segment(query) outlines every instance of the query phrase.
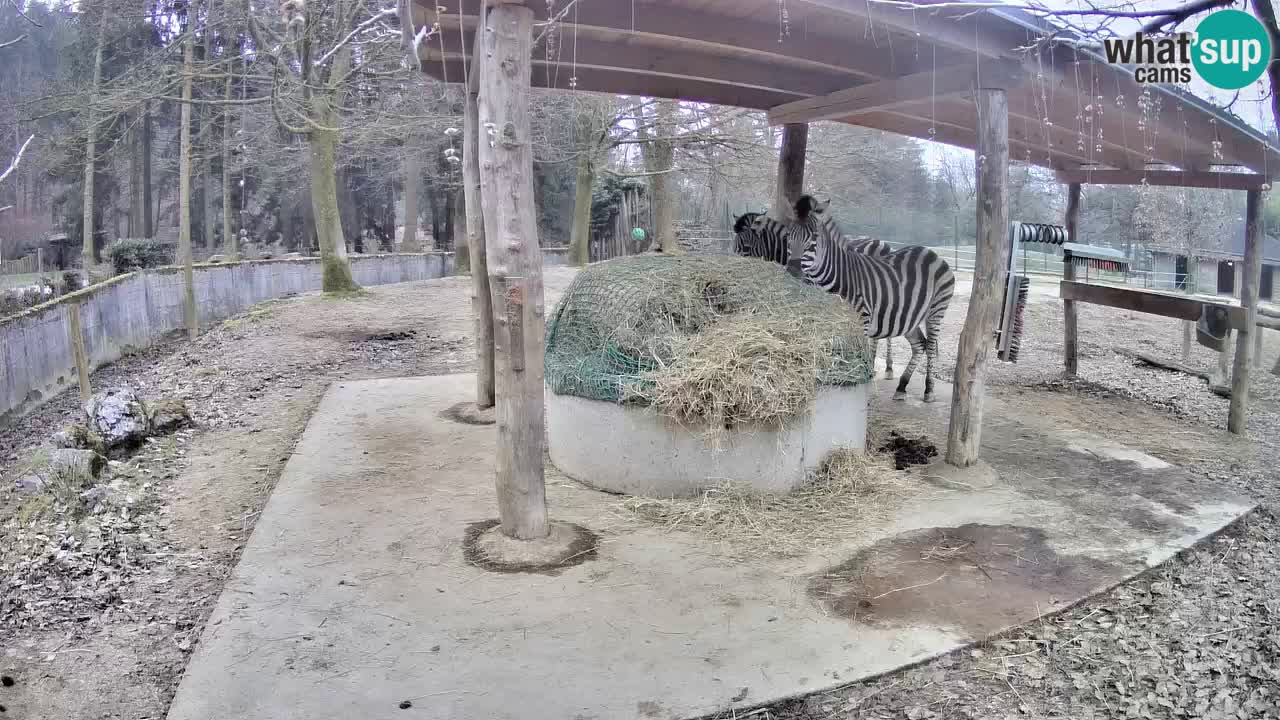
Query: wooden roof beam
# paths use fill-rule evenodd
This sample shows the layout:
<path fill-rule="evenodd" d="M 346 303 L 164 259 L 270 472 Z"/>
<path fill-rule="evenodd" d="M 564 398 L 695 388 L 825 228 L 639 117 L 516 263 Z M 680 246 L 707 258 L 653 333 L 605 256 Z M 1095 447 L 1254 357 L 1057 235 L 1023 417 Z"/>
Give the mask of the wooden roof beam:
<path fill-rule="evenodd" d="M 913 46 L 904 44 L 895 48 L 873 47 L 864 43 L 842 41 L 813 35 L 787 37 L 780 42 L 777 24 L 737 20 L 729 23 L 723 15 L 668 4 L 643 6 L 645 11 L 633 15 L 630 4 L 614 2 L 580 2 L 569 15 L 560 20 L 559 33 L 566 51 L 571 47 L 574 34 L 617 37 L 619 33 L 634 37 L 650 37 L 677 41 L 691 49 L 725 56 L 725 62 L 734 62 L 733 58 L 748 56 L 790 67 L 800 65 L 845 74 L 851 79 L 876 80 L 886 75 L 916 72 L 927 66 L 922 53 L 918 58 Z M 413 0 L 416 22 L 427 24 L 440 20 L 442 27 L 457 28 L 458 2 L 447 3 L 445 13 L 437 15 L 435 0 Z M 478 15 L 481 0 L 461 0 L 461 15 L 473 23 Z M 541 3 L 533 3 L 540 22 L 545 21 L 546 10 Z M 954 57 L 939 52 L 939 62 L 950 62 Z M 542 31 L 536 24 L 535 35 Z"/>
<path fill-rule="evenodd" d="M 805 123 L 849 117 L 862 113 L 877 111 L 917 101 L 970 94 L 980 81 L 984 86 L 1009 87 L 1020 83 L 1023 75 L 1017 62 L 1001 62 L 979 67 L 955 67 L 933 72 L 924 72 L 862 85 L 816 97 L 790 102 L 771 109 L 768 117 L 770 124 Z"/>
<path fill-rule="evenodd" d="M 801 4 L 865 18 L 873 25 L 877 24 L 894 29 L 900 34 L 912 38 L 926 39 L 938 46 L 970 55 L 992 58 L 1013 57 L 1018 46 L 1027 44 L 1026 33 L 1019 33 L 1019 38 L 994 38 L 988 33 L 975 33 L 979 12 L 955 7 L 931 9 L 896 7 L 868 0 L 792 0 Z"/>
<path fill-rule="evenodd" d="M 935 122 L 890 110 L 862 114 L 848 122 L 853 124 L 940 143 L 971 150 L 976 142 L 976 134 L 972 127 L 946 120 Z M 1075 168 L 1083 161 L 1068 150 L 1046 150 L 1042 144 L 1034 140 L 1030 142 L 1011 127 L 1009 141 L 1011 158 L 1016 160 L 1030 155 L 1033 163 L 1042 166 L 1058 168 Z"/>
<path fill-rule="evenodd" d="M 1056 172 L 1058 182 L 1065 183 L 1127 185 L 1137 185 L 1145 183 L 1151 186 L 1182 187 L 1233 190 L 1263 190 L 1270 182 L 1261 174 L 1212 171 L 1144 170 L 1096 169 L 1084 167 Z"/>
<path fill-rule="evenodd" d="M 609 42 L 584 35 L 573 44 L 571 52 L 566 46 L 559 55 L 548 60 L 543 52 L 534 51 L 534 63 L 553 68 L 557 67 L 565 88 L 569 77 L 577 70 L 587 68 L 656 75 L 736 85 L 740 87 L 775 91 L 784 100 L 825 93 L 849 83 L 847 75 L 809 70 L 800 71 L 754 58 L 724 62 L 713 56 L 682 46 L 651 45 L 629 38 Z M 438 55 L 442 43 L 447 54 L 461 57 L 463 35 L 470 47 L 474 33 L 475 19 L 466 17 L 463 21 L 464 33 L 459 33 L 456 25 L 446 26 L 442 36 L 423 48 L 424 53 L 431 52 Z"/>
<path fill-rule="evenodd" d="M 658 75 L 639 75 L 633 72 L 607 68 L 592 68 L 580 66 L 577 71 L 579 92 L 631 95 L 714 104 L 760 110 L 776 105 L 781 96 L 778 92 L 709 81 Z M 534 55 L 531 82 L 533 88 L 568 91 L 571 72 L 563 66 L 557 67 Z M 456 53 L 447 53 L 442 63 L 439 48 L 425 52 L 423 65 L 427 75 L 440 80 L 447 78 L 452 82 L 460 82 L 463 76 L 462 57 Z"/>

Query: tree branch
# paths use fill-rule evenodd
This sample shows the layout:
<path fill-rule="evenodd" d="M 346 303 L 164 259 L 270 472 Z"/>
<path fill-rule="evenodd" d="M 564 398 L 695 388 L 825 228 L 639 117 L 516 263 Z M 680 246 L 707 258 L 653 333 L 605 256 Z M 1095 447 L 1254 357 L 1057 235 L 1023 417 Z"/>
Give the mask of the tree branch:
<path fill-rule="evenodd" d="M 27 139 L 19 149 L 14 159 L 8 168 L 2 173 L 0 173 L 0 182 L 2 182 L 10 176 L 17 168 L 26 150 L 34 138 L 34 134 Z"/>

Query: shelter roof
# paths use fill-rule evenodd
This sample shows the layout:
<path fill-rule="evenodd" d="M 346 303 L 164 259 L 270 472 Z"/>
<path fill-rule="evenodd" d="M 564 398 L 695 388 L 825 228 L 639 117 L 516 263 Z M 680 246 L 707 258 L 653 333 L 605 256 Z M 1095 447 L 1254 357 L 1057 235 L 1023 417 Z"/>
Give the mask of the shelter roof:
<path fill-rule="evenodd" d="M 532 83 L 534 87 L 648 96 L 765 110 L 773 123 L 833 120 L 972 149 L 977 141 L 973 86 L 1008 87 L 1010 158 L 1056 169 L 1104 168 L 1137 169 L 1158 165 L 1197 170 L 1234 168 L 1274 176 L 1280 168 L 1280 150 L 1241 119 L 1180 88 L 1137 84 L 1130 69 L 1108 64 L 1102 55 L 1081 48 L 1072 33 L 1021 10 L 950 1 L 933 9 L 862 0 L 561 0 L 528 3 L 535 13 Z M 449 83 L 464 80 L 482 0 L 412 0 L 414 28 L 440 26 L 418 49 L 425 73 Z"/>

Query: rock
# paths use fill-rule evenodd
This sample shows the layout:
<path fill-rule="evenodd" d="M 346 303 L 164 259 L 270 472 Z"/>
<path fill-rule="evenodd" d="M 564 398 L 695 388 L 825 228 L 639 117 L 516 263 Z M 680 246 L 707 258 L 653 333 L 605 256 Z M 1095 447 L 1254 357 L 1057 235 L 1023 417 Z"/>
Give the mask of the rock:
<path fill-rule="evenodd" d="M 110 454 L 117 454 L 139 446 L 148 435 L 149 422 L 145 406 L 134 390 L 128 387 L 119 387 L 95 394 L 84 406 L 89 429 L 101 436 Z"/>
<path fill-rule="evenodd" d="M 149 425 L 151 434 L 161 434 L 168 433 L 193 424 L 186 402 L 176 397 L 162 397 L 146 403 L 146 408 L 149 418 Z"/>
<path fill-rule="evenodd" d="M 63 448 L 52 451 L 49 463 L 49 478 L 55 478 L 65 485 L 87 487 L 93 485 L 107 464 L 106 458 L 92 450 Z"/>
<path fill-rule="evenodd" d="M 47 484 L 44 478 L 34 474 L 19 477 L 15 482 L 15 488 L 18 493 L 30 495 L 42 492 Z"/>
<path fill-rule="evenodd" d="M 102 455 L 106 454 L 105 444 L 101 436 L 93 432 L 85 425 L 81 423 L 73 423 L 66 426 L 52 436 L 52 442 L 56 448 L 93 450 Z"/>
<path fill-rule="evenodd" d="M 104 504 L 112 495 L 113 491 L 109 486 L 101 485 L 97 485 L 86 490 L 80 494 L 81 500 L 91 509 L 98 505 Z"/>

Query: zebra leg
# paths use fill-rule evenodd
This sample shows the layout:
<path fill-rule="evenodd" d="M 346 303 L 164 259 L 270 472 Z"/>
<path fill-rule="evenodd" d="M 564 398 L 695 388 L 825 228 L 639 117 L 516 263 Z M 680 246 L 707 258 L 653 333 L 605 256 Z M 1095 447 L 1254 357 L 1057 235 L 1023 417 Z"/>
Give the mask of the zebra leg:
<path fill-rule="evenodd" d="M 920 356 L 924 354 L 925 348 L 925 337 L 923 331 L 918 328 L 908 333 L 906 337 L 911 347 L 911 357 L 899 380 L 898 386 L 894 395 L 894 400 L 904 400 L 906 396 L 906 390 L 913 374 L 918 366 Z"/>
<path fill-rule="evenodd" d="M 934 387 L 934 366 L 938 352 L 938 340 L 942 318 L 941 313 L 937 316 L 929 318 L 926 323 L 925 351 L 926 355 L 925 390 L 923 400 L 927 403 L 935 402 Z"/>
<path fill-rule="evenodd" d="M 892 347 L 892 338 L 884 338 L 883 341 L 885 345 L 885 361 L 886 365 L 884 377 L 891 380 L 894 376 L 894 367 Z"/>

